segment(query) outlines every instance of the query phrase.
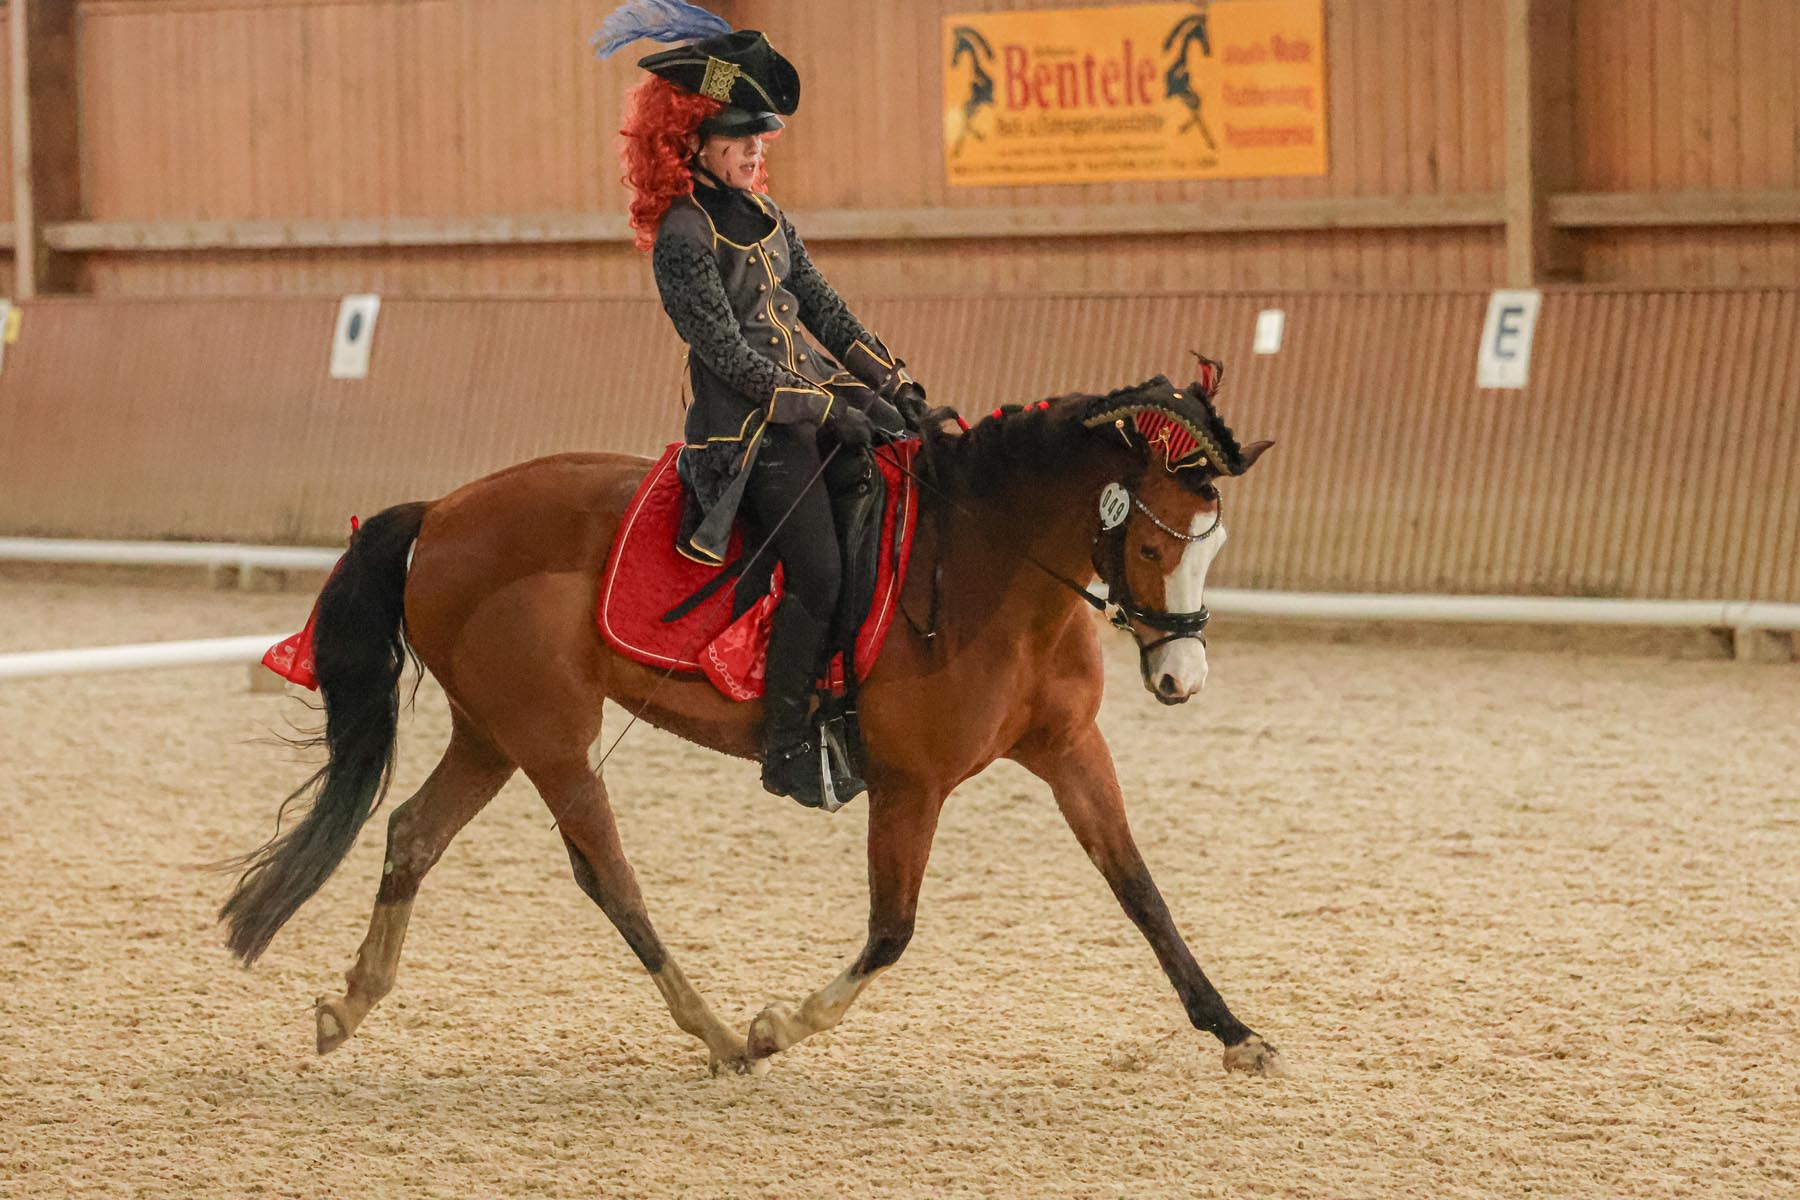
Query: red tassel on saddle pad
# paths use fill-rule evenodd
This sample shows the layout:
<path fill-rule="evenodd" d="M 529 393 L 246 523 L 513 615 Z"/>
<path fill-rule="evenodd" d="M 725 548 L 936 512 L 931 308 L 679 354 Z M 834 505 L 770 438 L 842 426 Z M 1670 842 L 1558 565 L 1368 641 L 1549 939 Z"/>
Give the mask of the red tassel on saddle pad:
<path fill-rule="evenodd" d="M 269 649 L 261 660 L 262 665 L 287 680 L 312 690 L 318 690 L 318 680 L 315 672 L 314 633 L 320 601 L 316 598 L 311 613 L 302 629 Z M 327 586 L 342 566 L 342 555 L 327 578 Z M 360 522 L 354 514 L 350 519 L 352 536 L 360 529 Z"/>

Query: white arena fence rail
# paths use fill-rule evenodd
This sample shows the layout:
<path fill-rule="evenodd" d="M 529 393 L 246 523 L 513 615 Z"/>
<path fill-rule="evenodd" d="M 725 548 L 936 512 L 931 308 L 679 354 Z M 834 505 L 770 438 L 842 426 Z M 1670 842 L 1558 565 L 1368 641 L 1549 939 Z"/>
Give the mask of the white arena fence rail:
<path fill-rule="evenodd" d="M 1738 632 L 1800 630 L 1800 604 L 1770 602 L 1641 600 L 1504 596 L 1408 595 L 1288 592 L 1212 589 L 1206 600 L 1215 614 L 1317 620 L 1500 623 L 1712 628 Z M 95 564 L 236 566 L 242 569 L 328 570 L 339 558 L 341 550 L 214 543 L 113 542 L 0 537 L 0 560 Z M 0 654 L 0 680 L 66 674 L 140 670 L 218 664 L 257 664 L 267 649 L 289 635 L 279 634 Z"/>
<path fill-rule="evenodd" d="M 1754 631 L 1800 631 L 1800 604 L 1769 602 L 1652 600 L 1473 595 L 1425 595 L 1288 592 L 1209 589 L 1206 603 L 1214 613 L 1260 617 L 1338 620 L 1690 627 Z"/>
<path fill-rule="evenodd" d="M 329 570 L 341 555 L 342 549 L 269 546 L 229 543 L 110 541 L 74 539 L 0 538 L 0 560 L 28 562 L 114 565 L 207 566 L 273 570 Z"/>
<path fill-rule="evenodd" d="M 0 680 L 61 675 L 127 671 L 225 664 L 258 664 L 269 648 L 288 637 L 290 632 L 225 638 L 130 644 L 89 648 L 27 652 L 0 655 Z"/>

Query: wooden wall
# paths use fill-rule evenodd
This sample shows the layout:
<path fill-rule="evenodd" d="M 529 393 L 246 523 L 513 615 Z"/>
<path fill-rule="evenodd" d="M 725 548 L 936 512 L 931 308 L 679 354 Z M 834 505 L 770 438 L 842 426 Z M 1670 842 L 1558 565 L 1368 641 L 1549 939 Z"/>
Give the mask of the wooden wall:
<path fill-rule="evenodd" d="M 1492 0 L 1332 0 L 1325 7 L 1330 174 L 1312 178 L 1008 187 L 948 186 L 943 167 L 940 69 L 943 17 L 953 13 L 1090 6 L 1092 0 L 918 0 L 909 3 L 848 6 L 840 0 L 750 0 L 739 7 L 750 22 L 787 34 L 809 91 L 790 140 L 778 149 L 781 188 L 803 207 L 1072 206 L 1166 202 L 1228 202 L 1343 196 L 1435 196 L 1498 191 L 1504 154 L 1501 133 L 1500 6 Z M 1501 270 L 1499 232 L 1492 229 L 1245 234 L 962 245 L 939 248 L 923 262 L 913 245 L 833 247 L 834 264 L 868 288 L 893 278 L 905 292 L 1015 290 L 1181 291 L 1196 288 L 1450 287 L 1489 284 Z M 849 9 L 867 15 L 845 21 Z"/>
<path fill-rule="evenodd" d="M 629 58 L 598 64 L 586 42 L 609 3 L 589 0 L 78 0 L 82 199 L 93 221 L 414 218 L 624 211 L 613 148 L 622 91 L 638 75 Z M 943 179 L 938 42 L 945 13 L 1078 5 L 1091 0 L 717 0 L 737 25 L 767 28 L 803 69 L 803 112 L 773 152 L 777 196 L 796 211 L 1007 207 L 1071 209 L 1118 204 L 1269 204 L 1324 198 L 1497 198 L 1504 182 L 1501 0 L 1326 0 L 1331 173 L 1323 178 L 953 189 Z M 1800 197 L 1799 5 L 1792 0 L 1568 0 L 1575 46 L 1575 189 L 1585 193 L 1775 192 Z M 1498 220 L 1469 227 L 1020 239 L 838 240 L 822 256 L 838 281 L 857 294 L 913 295 L 995 291 L 1176 292 L 1188 290 L 1489 287 L 1503 274 Z M 642 258 L 615 240 L 579 244 L 287 251 L 102 252 L 84 256 L 79 285 L 98 294 L 157 295 L 335 292 L 645 295 L 649 284 Z M 1778 285 L 1800 277 L 1800 222 L 1760 225 L 1581 228 L 1574 237 L 1584 279 L 1631 285 Z"/>
<path fill-rule="evenodd" d="M 11 185 L 11 169 L 13 146 L 10 99 L 11 73 L 11 35 L 6 22 L 0 19 L 0 180 L 4 181 L 0 189 L 0 221 L 12 222 L 14 200 Z M 14 286 L 14 269 L 11 254 L 0 253 L 0 295 L 12 295 Z M 0 17 L 6 16 L 6 5 L 0 2 Z"/>
<path fill-rule="evenodd" d="M 88 212 L 97 220 L 470 215 L 624 209 L 613 153 L 621 91 L 640 75 L 629 58 L 597 64 L 585 42 L 607 5 L 565 0 L 421 0 L 231 3 L 196 0 L 84 0 L 81 98 Z M 793 210 L 1089 204 L 1491 192 L 1501 185 L 1499 9 L 1491 0 L 1335 0 L 1328 4 L 1330 175 L 1307 179 L 1009 188 L 949 188 L 943 176 L 938 65 L 945 13 L 1029 6 L 1019 0 L 929 0 L 887 5 L 845 0 L 749 0 L 725 7 L 740 25 L 766 28 L 797 62 L 806 85 L 802 113 L 772 152 L 776 197 Z M 899 293 L 1003 289 L 1182 290 L 1197 287 L 1465 286 L 1490 283 L 1500 268 L 1497 229 L 1083 239 L 1072 243 L 849 244 L 832 255 L 845 286 Z M 293 268 L 330 292 L 358 271 L 383 291 L 642 292 L 646 273 L 628 249 L 592 247 L 453 254 L 356 255 L 245 263 L 239 255 L 195 255 L 180 263 L 121 254 L 94 260 L 91 287 L 102 293 L 289 290 Z"/>
<path fill-rule="evenodd" d="M 10 96 L 12 76 L 11 61 L 11 32 L 7 22 L 0 19 L 0 83 L 5 86 L 0 88 L 0 172 L 4 177 L 4 187 L 0 187 L 0 218 L 10 222 L 13 216 L 12 169 L 13 137 Z M 6 16 L 10 5 L 0 1 L 0 17 Z"/>
<path fill-rule="evenodd" d="M 598 63 L 586 43 L 609 4 L 575 0 L 82 0 L 80 73 L 85 200 L 94 220 L 427 216 L 624 210 L 614 146 L 624 88 L 640 74 L 629 61 Z M 100 294 L 320 293 L 368 288 L 397 293 L 465 292 L 642 294 L 648 275 L 627 247 L 579 249 L 263 254 L 101 255 L 90 261 L 87 285 Z"/>
<path fill-rule="evenodd" d="M 1575 0 L 1578 187 L 1591 192 L 1800 192 L 1800 4 L 1793 0 Z M 1789 284 L 1800 279 L 1800 222 L 1783 225 L 1711 229 L 1644 228 L 1588 232 L 1581 236 L 1583 275 L 1588 281 L 1666 286 Z"/>
<path fill-rule="evenodd" d="M 1476 390 L 1473 359 L 1487 297 L 1478 291 L 1304 295 L 1194 293 L 1160 297 L 992 297 L 871 301 L 866 314 L 901 347 L 928 346 L 932 394 L 976 416 L 997 404 L 1075 391 L 1101 392 L 1163 372 L 1185 381 L 1196 348 L 1230 364 L 1220 408 L 1243 437 L 1278 441 L 1254 473 L 1230 485 L 1231 542 L 1214 577 L 1220 585 L 1276 588 L 1795 600 L 1800 584 L 1800 291 L 1614 292 L 1591 288 L 1547 293 L 1537 331 L 1531 388 L 1513 393 Z M 469 478 L 533 455 L 571 449 L 654 450 L 677 435 L 680 349 L 654 301 L 457 299 L 384 303 L 367 381 L 327 379 L 327 347 L 335 306 L 331 300 L 81 300 L 34 302 L 0 382 L 0 534 L 241 539 L 336 544 L 349 514 L 443 493 Z M 1279 356 L 1254 356 L 1249 345 L 1257 309 L 1274 303 L 1288 310 L 1287 344 Z M 997 352 L 991 331 L 1012 331 Z"/>

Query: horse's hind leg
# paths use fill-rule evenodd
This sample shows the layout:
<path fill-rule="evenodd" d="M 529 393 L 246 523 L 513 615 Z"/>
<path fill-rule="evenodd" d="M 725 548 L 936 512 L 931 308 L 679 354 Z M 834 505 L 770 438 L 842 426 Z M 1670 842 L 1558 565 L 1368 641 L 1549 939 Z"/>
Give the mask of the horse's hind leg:
<path fill-rule="evenodd" d="M 577 883 L 610 919 L 651 976 L 678 1027 L 707 1044 L 711 1070 L 717 1075 L 723 1068 L 746 1073 L 751 1067 L 743 1039 L 714 1013 L 668 953 L 652 925 L 634 873 L 624 855 L 604 784 L 583 758 L 546 769 L 526 768 L 560 827 Z"/>
<path fill-rule="evenodd" d="M 346 977 L 347 989 L 342 998 L 321 997 L 315 1008 L 318 1053 L 327 1054 L 348 1039 L 373 1007 L 392 989 L 414 897 L 421 881 L 459 831 L 498 793 L 517 767 L 456 716 L 449 746 L 438 765 L 413 796 L 394 810 L 389 820 L 386 857 L 369 930 Z"/>
<path fill-rule="evenodd" d="M 870 793 L 870 819 L 867 841 L 870 888 L 870 912 L 866 942 L 856 959 L 833 981 L 806 998 L 796 1009 L 780 1003 L 768 1006 L 752 1022 L 748 1040 L 751 1058 L 759 1061 L 787 1049 L 799 1041 L 836 1026 L 873 978 L 899 959 L 912 935 L 919 893 L 944 796 L 925 793 L 901 793 L 876 786 Z"/>

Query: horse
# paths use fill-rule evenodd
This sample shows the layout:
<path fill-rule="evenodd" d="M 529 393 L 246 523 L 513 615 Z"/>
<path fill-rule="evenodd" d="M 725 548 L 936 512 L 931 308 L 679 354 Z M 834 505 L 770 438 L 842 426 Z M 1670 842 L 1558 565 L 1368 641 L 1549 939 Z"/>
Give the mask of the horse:
<path fill-rule="evenodd" d="M 698 745 L 748 760 L 757 752 L 761 702 L 732 702 L 699 677 L 669 676 L 612 652 L 595 628 L 595 600 L 613 536 L 650 461 L 613 453 L 566 453 L 507 468 L 433 501 L 395 505 L 363 523 L 317 602 L 315 648 L 328 762 L 285 803 L 302 809 L 293 826 L 232 864 L 242 872 L 219 913 L 231 951 L 248 967 L 337 866 L 383 797 L 392 767 L 401 680 L 410 653 L 444 687 L 453 720 L 448 747 L 424 784 L 389 816 L 386 855 L 369 927 L 340 994 L 315 1005 L 317 1052 L 339 1048 L 392 988 L 416 890 L 457 832 L 522 770 L 554 815 L 578 885 L 612 921 L 656 986 L 677 1026 L 706 1044 L 711 1072 L 759 1073 L 773 1056 L 838 1023 L 871 980 L 899 960 L 914 932 L 917 898 L 943 803 L 957 785 L 1004 757 L 1043 779 L 1071 830 L 1159 961 L 1194 1027 L 1219 1039 L 1226 1071 L 1278 1074 L 1279 1052 L 1233 1014 L 1190 952 L 1133 839 L 1110 751 L 1096 724 L 1104 675 L 1089 580 L 1105 583 L 1112 617 L 1138 641 L 1143 686 L 1162 704 L 1184 703 L 1206 682 L 1204 578 L 1226 538 L 1217 480 L 1246 471 L 1272 442 L 1239 446 L 1212 406 L 1209 378 L 1176 390 L 1163 378 L 1105 395 L 1074 394 L 996 410 L 956 437 L 929 427 L 912 570 L 901 594 L 907 614 L 933 613 L 926 625 L 897 623 L 859 691 L 867 755 L 869 919 L 862 949 L 837 977 L 796 1006 L 768 1005 L 741 1035 L 712 1012 L 660 938 L 621 845 L 603 776 L 590 762 L 605 698 Z"/>

